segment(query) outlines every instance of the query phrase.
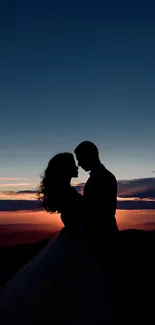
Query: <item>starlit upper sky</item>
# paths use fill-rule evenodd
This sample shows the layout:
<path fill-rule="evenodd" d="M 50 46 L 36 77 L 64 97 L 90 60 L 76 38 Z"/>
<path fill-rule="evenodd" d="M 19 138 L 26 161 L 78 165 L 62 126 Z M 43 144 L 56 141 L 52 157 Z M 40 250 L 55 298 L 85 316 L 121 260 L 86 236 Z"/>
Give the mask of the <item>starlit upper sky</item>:
<path fill-rule="evenodd" d="M 35 187 L 43 170 L 51 156 L 62 151 L 72 151 L 82 140 L 90 140 L 95 142 L 99 149 L 102 162 L 116 175 L 117 179 L 125 179 L 147 177 L 152 177 L 155 169 L 155 152 L 154 148 L 155 130 L 155 40 L 155 3 L 149 0 L 139 1 L 68 1 L 47 1 L 21 0 L 9 1 L 0 3 L 0 27 L 2 32 L 0 42 L 0 90 L 0 190 L 31 189 Z M 78 182 L 84 182 L 88 176 L 80 170 Z"/>

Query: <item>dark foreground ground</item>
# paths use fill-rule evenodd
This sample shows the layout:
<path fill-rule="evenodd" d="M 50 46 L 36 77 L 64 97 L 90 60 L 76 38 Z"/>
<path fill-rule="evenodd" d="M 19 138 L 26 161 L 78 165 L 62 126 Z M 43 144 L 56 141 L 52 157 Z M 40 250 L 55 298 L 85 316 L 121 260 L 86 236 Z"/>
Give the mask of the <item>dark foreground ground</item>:
<path fill-rule="evenodd" d="M 154 314 L 155 288 L 155 231 L 150 232 L 137 230 L 120 231 L 120 240 L 114 257 L 114 261 L 110 267 L 109 278 L 109 282 L 108 284 L 109 288 L 110 304 L 114 304 L 114 309 L 116 314 L 116 318 L 119 319 L 121 324 L 141 324 L 139 323 L 153 324 L 155 320 Z M 4 286 L 7 281 L 24 265 L 36 255 L 40 251 L 45 247 L 50 240 L 45 240 L 36 243 L 21 245 L 10 247 L 0 248 L 0 286 Z"/>

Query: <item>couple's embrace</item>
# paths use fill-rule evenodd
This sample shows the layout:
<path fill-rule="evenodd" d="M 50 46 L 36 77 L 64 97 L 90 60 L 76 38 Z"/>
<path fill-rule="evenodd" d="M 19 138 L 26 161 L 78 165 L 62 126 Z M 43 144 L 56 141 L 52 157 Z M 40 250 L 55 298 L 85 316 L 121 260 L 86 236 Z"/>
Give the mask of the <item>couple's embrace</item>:
<path fill-rule="evenodd" d="M 70 185 L 72 177 L 78 177 L 78 168 L 75 163 L 73 155 L 69 153 L 61 153 L 53 157 L 50 161 L 42 177 L 38 193 L 39 199 L 43 204 L 46 210 L 50 212 L 59 212 L 65 227 L 54 240 L 50 241 L 48 245 L 31 261 L 22 269 L 9 281 L 0 294 L 0 304 L 1 324 L 26 324 L 50 323 L 54 325 L 61 324 L 79 325 L 92 324 L 100 325 L 109 323 L 109 318 L 113 315 L 113 311 L 108 309 L 110 305 L 106 287 L 107 285 L 107 272 L 103 257 L 103 267 L 100 267 L 100 260 L 96 251 L 96 246 L 95 242 L 100 249 L 99 255 L 107 250 L 118 230 L 115 219 L 116 202 L 117 192 L 117 185 L 115 177 L 101 164 L 97 147 L 92 142 L 84 141 L 75 149 L 75 153 L 78 164 L 86 171 L 90 171 L 90 176 L 84 188 L 84 196 L 81 195 Z M 96 239 L 94 242 L 92 238 Z"/>
<path fill-rule="evenodd" d="M 103 164 L 100 161 L 98 149 L 95 144 L 89 141 L 83 141 L 74 149 L 75 156 L 79 167 L 82 167 L 85 171 L 90 173 L 89 178 L 84 187 L 84 191 L 83 195 L 79 194 L 74 187 L 71 186 L 71 179 L 78 176 L 78 168 L 76 165 L 74 157 L 71 153 L 66 152 L 57 154 L 50 160 L 42 178 L 38 193 L 39 200 L 43 203 L 45 209 L 49 212 L 58 212 L 61 214 L 61 218 L 66 228 L 72 232 L 83 232 L 88 235 L 106 238 L 110 237 L 116 234 L 118 230 L 115 218 L 116 207 L 117 203 L 117 183 L 113 174 L 105 168 Z"/>

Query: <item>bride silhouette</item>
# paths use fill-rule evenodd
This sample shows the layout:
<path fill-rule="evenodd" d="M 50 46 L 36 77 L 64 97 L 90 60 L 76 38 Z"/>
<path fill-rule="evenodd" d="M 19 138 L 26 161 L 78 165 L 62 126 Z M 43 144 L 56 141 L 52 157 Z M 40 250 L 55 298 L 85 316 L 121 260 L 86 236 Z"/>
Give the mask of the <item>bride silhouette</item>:
<path fill-rule="evenodd" d="M 71 186 L 71 179 L 78 177 L 78 167 L 76 166 L 74 158 L 72 154 L 67 152 L 56 154 L 51 160 L 50 160 L 47 167 L 41 177 L 41 180 L 38 192 L 38 196 L 39 200 L 44 207 L 47 212 L 54 213 L 60 213 L 62 221 L 67 229 L 72 231 L 76 231 L 80 230 L 81 215 L 82 203 L 82 195 L 77 192 L 74 187 Z"/>

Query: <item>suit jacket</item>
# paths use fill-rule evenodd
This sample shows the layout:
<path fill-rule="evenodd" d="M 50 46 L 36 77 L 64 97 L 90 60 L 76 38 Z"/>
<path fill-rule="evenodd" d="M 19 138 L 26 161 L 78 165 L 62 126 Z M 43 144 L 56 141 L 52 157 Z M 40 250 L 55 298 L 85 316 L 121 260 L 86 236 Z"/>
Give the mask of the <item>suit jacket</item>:
<path fill-rule="evenodd" d="M 100 163 L 95 169 L 90 172 L 90 176 L 84 187 L 84 225 L 86 229 L 98 232 L 99 230 L 106 235 L 117 233 L 118 229 L 115 218 L 115 214 L 117 205 L 117 182 L 115 176 Z"/>

